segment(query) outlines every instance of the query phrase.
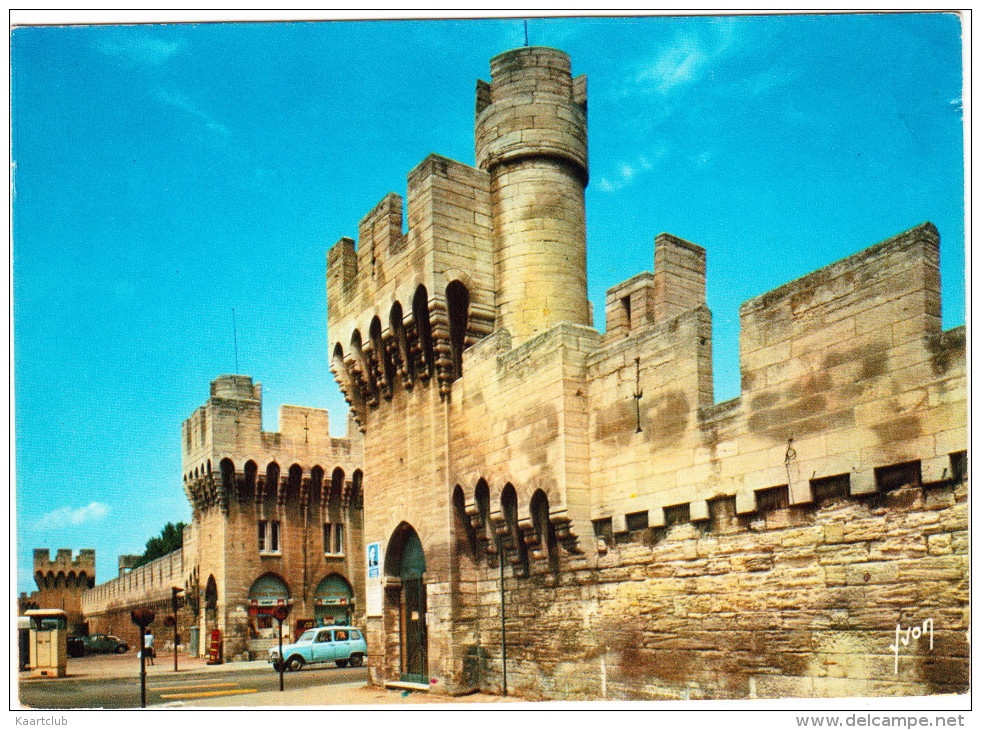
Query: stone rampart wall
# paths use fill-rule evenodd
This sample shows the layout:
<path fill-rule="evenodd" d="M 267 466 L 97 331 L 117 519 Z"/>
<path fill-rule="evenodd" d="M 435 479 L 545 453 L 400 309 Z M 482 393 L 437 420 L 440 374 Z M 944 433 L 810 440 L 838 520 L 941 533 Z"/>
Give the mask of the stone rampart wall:
<path fill-rule="evenodd" d="M 533 699 L 670 699 L 903 695 L 966 692 L 969 688 L 968 524 L 967 483 L 947 481 L 858 497 L 840 497 L 806 506 L 789 506 L 786 495 L 750 515 L 736 516 L 732 508 L 714 510 L 711 519 L 637 531 L 602 557 L 562 558 L 561 570 L 552 573 L 539 563 L 528 579 L 514 578 L 506 566 L 505 593 L 509 692 Z M 467 658 L 458 670 L 474 686 L 501 691 L 500 594 L 497 568 L 487 566 L 464 573 L 481 578 L 462 587 L 456 608 Z M 913 626 L 923 635 L 903 644 Z M 892 651 L 900 627 L 899 653 Z"/>

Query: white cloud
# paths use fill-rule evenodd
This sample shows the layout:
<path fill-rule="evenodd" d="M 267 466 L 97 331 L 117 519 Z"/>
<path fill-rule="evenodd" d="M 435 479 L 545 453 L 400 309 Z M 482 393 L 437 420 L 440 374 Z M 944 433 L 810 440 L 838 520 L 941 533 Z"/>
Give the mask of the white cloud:
<path fill-rule="evenodd" d="M 100 521 L 108 515 L 110 508 L 107 504 L 99 502 L 92 502 L 86 506 L 75 508 L 67 506 L 61 507 L 45 514 L 38 519 L 34 529 L 43 530 L 52 530 Z"/>
<path fill-rule="evenodd" d="M 120 34 L 106 35 L 96 41 L 97 48 L 107 55 L 115 56 L 136 64 L 151 66 L 161 65 L 184 48 L 184 44 L 180 41 L 171 42 L 143 33 L 134 31 L 124 35 Z"/>
<path fill-rule="evenodd" d="M 607 192 L 616 192 L 635 180 L 637 176 L 654 168 L 656 164 L 669 154 L 669 148 L 662 142 L 646 154 L 639 156 L 628 162 L 621 162 L 616 165 L 613 173 L 601 177 L 598 183 L 600 190 Z"/>
<path fill-rule="evenodd" d="M 680 86 L 693 83 L 711 74 L 715 65 L 739 47 L 741 38 L 741 27 L 738 20 L 730 18 L 719 18 L 704 24 L 697 29 L 677 33 L 671 42 L 661 47 L 652 61 L 647 62 L 636 74 L 628 93 L 643 91 L 665 94 Z"/>
<path fill-rule="evenodd" d="M 199 107 L 196 103 L 183 93 L 158 90 L 156 94 L 159 100 L 168 105 L 178 109 L 203 122 L 206 128 L 224 137 L 229 136 L 229 131 L 227 127 Z"/>

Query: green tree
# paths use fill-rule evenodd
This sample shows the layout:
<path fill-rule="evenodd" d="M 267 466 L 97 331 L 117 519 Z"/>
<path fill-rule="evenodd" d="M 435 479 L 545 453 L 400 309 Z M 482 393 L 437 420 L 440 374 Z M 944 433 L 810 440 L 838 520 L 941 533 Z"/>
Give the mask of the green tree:
<path fill-rule="evenodd" d="M 183 543 L 183 531 L 185 526 L 183 522 L 174 523 L 168 522 L 162 529 L 160 535 L 152 537 L 146 543 L 145 551 L 133 567 L 138 567 L 170 553 L 182 547 Z"/>

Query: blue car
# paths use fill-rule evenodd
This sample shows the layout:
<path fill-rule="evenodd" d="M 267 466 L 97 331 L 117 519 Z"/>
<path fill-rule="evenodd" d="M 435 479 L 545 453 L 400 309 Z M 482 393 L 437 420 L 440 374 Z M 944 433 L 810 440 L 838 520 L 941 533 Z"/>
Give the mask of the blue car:
<path fill-rule="evenodd" d="M 356 667 L 361 666 L 367 653 L 366 642 L 360 630 L 349 626 L 315 627 L 304 632 L 296 642 L 282 647 L 286 670 L 297 671 L 307 664 L 333 662 L 339 667 L 351 666 Z M 268 660 L 278 672 L 282 660 L 277 646 L 269 649 Z"/>

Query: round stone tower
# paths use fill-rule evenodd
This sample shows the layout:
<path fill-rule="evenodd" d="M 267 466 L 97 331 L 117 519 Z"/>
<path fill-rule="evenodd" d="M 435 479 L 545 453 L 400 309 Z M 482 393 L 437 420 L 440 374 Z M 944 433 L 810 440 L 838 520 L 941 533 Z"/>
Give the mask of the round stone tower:
<path fill-rule="evenodd" d="M 517 345 L 563 321 L 592 325 L 587 297 L 585 212 L 584 191 L 588 178 L 585 75 L 572 79 L 568 54 L 547 47 L 525 47 L 502 53 L 491 60 L 491 84 L 478 80 L 475 131 L 476 165 L 491 175 L 491 197 L 495 255 L 497 325 L 509 330 Z"/>

